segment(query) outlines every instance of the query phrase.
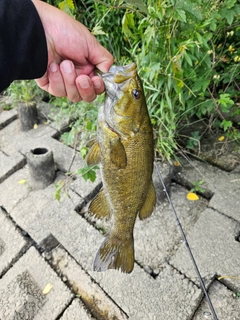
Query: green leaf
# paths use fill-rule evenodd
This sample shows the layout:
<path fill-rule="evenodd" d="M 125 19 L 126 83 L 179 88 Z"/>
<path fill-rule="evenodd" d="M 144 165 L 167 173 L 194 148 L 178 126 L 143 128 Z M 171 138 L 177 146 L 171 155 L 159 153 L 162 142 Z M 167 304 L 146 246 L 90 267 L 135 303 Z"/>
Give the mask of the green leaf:
<path fill-rule="evenodd" d="M 176 8 L 174 12 L 174 18 L 178 19 L 180 21 L 186 22 L 186 15 L 184 10 L 177 8 Z"/>
<path fill-rule="evenodd" d="M 99 35 L 108 35 L 103 31 L 101 26 L 94 26 L 94 27 L 91 32 L 92 34 L 96 36 Z"/>
<path fill-rule="evenodd" d="M 187 53 L 185 49 L 184 53 L 184 57 L 189 65 L 192 66 L 192 61 L 190 57 Z"/>
<path fill-rule="evenodd" d="M 227 112 L 229 109 L 234 103 L 234 102 L 231 98 L 230 100 L 230 95 L 227 93 L 223 93 L 225 94 L 220 94 L 220 98 L 217 100 L 220 105 L 223 112 Z"/>
<path fill-rule="evenodd" d="M 221 11 L 221 16 L 225 18 L 227 21 L 229 25 L 231 25 L 234 19 L 235 15 L 235 14 L 234 10 L 226 8 L 223 8 Z"/>
<path fill-rule="evenodd" d="M 134 28 L 135 26 L 134 17 L 133 13 L 130 13 L 126 11 L 123 17 L 122 22 L 122 30 L 126 37 L 131 38 L 135 38 L 134 34 L 132 33 L 131 28 Z"/>
<path fill-rule="evenodd" d="M 231 128 L 233 124 L 232 121 L 224 119 L 221 124 L 221 127 L 223 127 L 223 130 L 226 131 L 230 128 Z"/>
<path fill-rule="evenodd" d="M 134 7 L 138 8 L 141 12 L 148 14 L 148 10 L 147 8 L 142 0 L 128 0 L 124 2 L 131 4 L 130 5 L 136 6 Z"/>
<path fill-rule="evenodd" d="M 77 170 L 77 174 L 80 174 L 86 182 L 88 179 L 92 182 L 94 182 L 96 178 L 96 174 L 95 170 L 99 169 L 99 167 L 95 165 L 96 166 L 88 166 L 86 165 L 82 168 Z"/>

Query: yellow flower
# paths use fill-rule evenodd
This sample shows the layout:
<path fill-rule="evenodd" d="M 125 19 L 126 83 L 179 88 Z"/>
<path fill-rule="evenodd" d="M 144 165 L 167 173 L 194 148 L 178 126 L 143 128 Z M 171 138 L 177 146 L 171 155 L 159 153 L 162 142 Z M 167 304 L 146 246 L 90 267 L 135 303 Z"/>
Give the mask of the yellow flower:
<path fill-rule="evenodd" d="M 231 44 L 228 49 L 230 53 L 233 53 L 235 50 Z"/>

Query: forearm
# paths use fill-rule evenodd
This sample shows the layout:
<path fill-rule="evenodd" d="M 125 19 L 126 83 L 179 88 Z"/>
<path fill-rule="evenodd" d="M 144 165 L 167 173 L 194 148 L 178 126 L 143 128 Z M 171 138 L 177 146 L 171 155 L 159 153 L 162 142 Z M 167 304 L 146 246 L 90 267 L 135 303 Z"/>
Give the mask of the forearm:
<path fill-rule="evenodd" d="M 22 79 L 32 79 L 41 77 L 46 72 L 47 66 L 47 46 L 43 27 L 37 11 L 31 0 L 0 0 L 0 92 L 6 88 L 13 80 Z"/>

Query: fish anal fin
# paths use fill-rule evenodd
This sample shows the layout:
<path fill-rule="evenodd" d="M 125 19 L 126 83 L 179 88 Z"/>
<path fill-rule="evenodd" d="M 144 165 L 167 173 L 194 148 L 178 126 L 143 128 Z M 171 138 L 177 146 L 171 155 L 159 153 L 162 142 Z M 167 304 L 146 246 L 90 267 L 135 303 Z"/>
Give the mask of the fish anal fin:
<path fill-rule="evenodd" d="M 118 269 L 125 273 L 131 273 L 133 269 L 134 265 L 134 253 L 133 240 L 129 239 L 127 242 L 121 243 L 113 237 L 111 235 L 105 239 L 97 253 L 95 258 L 93 267 L 94 271 L 105 271 L 109 269 Z"/>
<path fill-rule="evenodd" d="M 127 165 L 127 157 L 124 146 L 123 145 L 119 137 L 117 137 L 115 138 L 110 140 L 110 156 L 111 162 L 115 164 L 119 169 L 125 168 Z"/>
<path fill-rule="evenodd" d="M 100 191 L 95 197 L 92 201 L 89 207 L 90 212 L 89 214 L 99 219 L 105 219 L 103 218 L 109 219 L 111 214 L 111 213 L 106 197 L 104 193 L 104 189 L 101 189 Z"/>
<path fill-rule="evenodd" d="M 153 183 L 154 182 L 151 182 L 146 198 L 144 203 L 141 209 L 140 208 L 139 217 L 142 220 L 150 216 L 154 209 L 156 202 L 156 194 L 155 189 Z"/>
<path fill-rule="evenodd" d="M 99 163 L 100 161 L 100 147 L 98 142 L 96 141 L 97 142 L 93 143 L 88 153 L 86 158 L 86 162 L 88 166 L 93 165 L 95 165 Z"/>

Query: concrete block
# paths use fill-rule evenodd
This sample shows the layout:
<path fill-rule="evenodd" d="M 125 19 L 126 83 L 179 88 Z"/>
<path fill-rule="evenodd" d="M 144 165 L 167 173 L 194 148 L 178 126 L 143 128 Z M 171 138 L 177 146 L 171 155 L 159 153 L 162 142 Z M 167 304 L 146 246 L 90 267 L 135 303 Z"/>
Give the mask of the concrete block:
<path fill-rule="evenodd" d="M 224 320 L 240 320 L 240 305 L 239 298 L 237 298 L 235 293 L 230 290 L 225 286 L 218 281 L 214 281 L 209 289 L 209 295 L 213 305 L 215 311 L 219 320 L 223 319 Z M 208 305 L 205 299 L 204 299 L 193 318 L 193 320 L 198 320 L 207 319 L 211 320 L 213 317 L 210 310 Z"/>
<path fill-rule="evenodd" d="M 187 238 L 202 277 L 208 281 L 206 282 L 213 280 L 216 275 L 220 276 L 224 275 L 239 276 L 239 263 L 240 247 L 239 243 L 236 239 L 240 233 L 240 224 L 233 220 L 211 209 L 207 209 L 201 216 L 189 234 Z M 170 261 L 171 265 L 172 265 L 194 282 L 198 283 L 198 279 L 184 243 L 180 248 Z M 226 278 L 223 281 L 234 289 L 240 292 L 240 282 L 232 278 Z"/>
<path fill-rule="evenodd" d="M 182 171 L 177 175 L 180 175 L 189 182 L 196 182 L 204 179 L 204 184 L 201 185 L 201 188 L 211 191 L 214 195 L 210 201 L 209 206 L 240 222 L 239 208 L 240 202 L 240 183 L 239 185 L 240 174 L 238 171 L 226 172 L 216 167 L 210 165 L 204 162 L 193 160 L 192 159 L 191 163 L 183 161 L 183 166 Z"/>
<path fill-rule="evenodd" d="M 62 196 L 59 202 L 54 198 L 55 184 L 60 180 L 65 180 L 65 176 L 59 173 L 53 184 L 42 190 L 33 191 L 11 211 L 11 215 L 14 220 L 19 226 L 29 233 L 34 240 L 39 243 L 45 239 L 50 234 L 54 235 L 60 231 L 60 224 L 65 231 L 70 214 L 83 200 L 77 194 L 70 190 L 68 193 L 68 197 Z M 77 215 L 76 211 L 74 215 Z"/>
<path fill-rule="evenodd" d="M 98 169 L 96 172 L 96 179 L 93 183 L 89 180 L 85 181 L 82 177 L 78 175 L 76 179 L 68 187 L 81 197 L 87 202 L 89 201 L 97 194 L 101 187 L 101 179 L 100 172 Z"/>
<path fill-rule="evenodd" d="M 27 197 L 30 192 L 30 188 L 28 184 L 28 183 L 23 184 L 19 184 L 19 181 L 24 180 L 29 181 L 29 174 L 28 170 L 25 166 L 24 168 L 19 170 L 14 173 L 0 184 L 0 205 L 4 207 L 7 211 L 9 214 L 13 209 L 13 208 L 25 198 Z"/>
<path fill-rule="evenodd" d="M 28 244 L 26 240 L 20 233 L 16 228 L 12 221 L 7 217 L 4 211 L 0 208 L 0 277 L 7 268 L 11 266 L 11 265 L 18 257 L 21 252 L 27 248 Z"/>
<path fill-rule="evenodd" d="M 10 156 L 8 156 L 5 154 L 1 152 L 0 153 L 0 183 L 4 181 L 7 178 L 13 173 L 24 166 L 26 164 L 26 160 L 24 156 L 18 152 L 15 153 Z"/>
<path fill-rule="evenodd" d="M 35 248 L 31 247 L 26 253 L 5 275 L 0 281 L 0 319 L 8 320 L 13 319 L 24 319 L 41 320 L 45 319 L 54 320 L 59 316 L 70 302 L 72 298 L 72 295 L 70 291 L 50 267 L 39 254 Z M 49 283 L 53 287 L 44 294 L 44 290 Z"/>
<path fill-rule="evenodd" d="M 157 206 L 150 217 L 142 221 L 137 218 L 134 231 L 134 237 L 135 257 L 138 263 L 150 272 L 159 273 L 162 266 L 174 254 L 181 244 L 182 237 L 174 214 L 166 198 L 162 203 Z M 192 228 L 207 206 L 207 201 L 201 197 L 199 201 L 190 201 L 186 199 L 187 191 L 179 185 L 173 184 L 170 189 L 171 197 L 174 206 L 185 233 L 187 234 Z"/>
<path fill-rule="evenodd" d="M 0 144 L 2 149 L 7 155 L 11 155 L 17 151 L 24 153 L 25 147 L 27 148 L 27 151 L 29 151 L 28 146 L 35 147 L 34 141 L 41 138 L 42 139 L 49 137 L 55 136 L 57 131 L 49 126 L 48 125 L 40 124 L 37 129 L 33 129 L 26 132 L 20 132 L 18 120 L 15 120 L 6 127 L 0 131 Z"/>
<path fill-rule="evenodd" d="M 17 111 L 15 107 L 14 109 L 8 110 L 3 110 L 0 114 L 0 130 L 16 119 L 17 119 Z"/>
<path fill-rule="evenodd" d="M 76 319 L 81 320 L 94 320 L 94 319 L 85 308 L 83 304 L 80 299 L 74 299 L 72 303 L 66 310 L 60 320 L 72 320 Z"/>
<path fill-rule="evenodd" d="M 73 289 L 75 293 L 79 295 L 81 299 L 91 312 L 97 319 L 106 320 L 116 319 L 121 320 L 126 320 L 127 317 L 120 309 L 106 294 L 91 278 L 80 266 L 73 258 L 69 256 L 67 252 L 62 248 L 58 247 L 52 251 L 52 258 L 51 262 L 56 270 L 65 278 Z M 72 317 L 71 319 L 76 319 L 76 317 Z"/>
<path fill-rule="evenodd" d="M 103 289 L 127 314 L 131 320 L 137 320 L 141 319 L 148 320 L 166 320 L 179 319 L 184 320 L 191 319 L 201 299 L 202 294 L 200 289 L 183 276 L 169 266 L 167 264 L 160 276 L 155 280 L 147 274 L 136 264 L 132 273 L 128 275 L 119 272 L 115 270 L 109 270 L 103 273 L 90 272 L 91 276 L 96 280 Z"/>

